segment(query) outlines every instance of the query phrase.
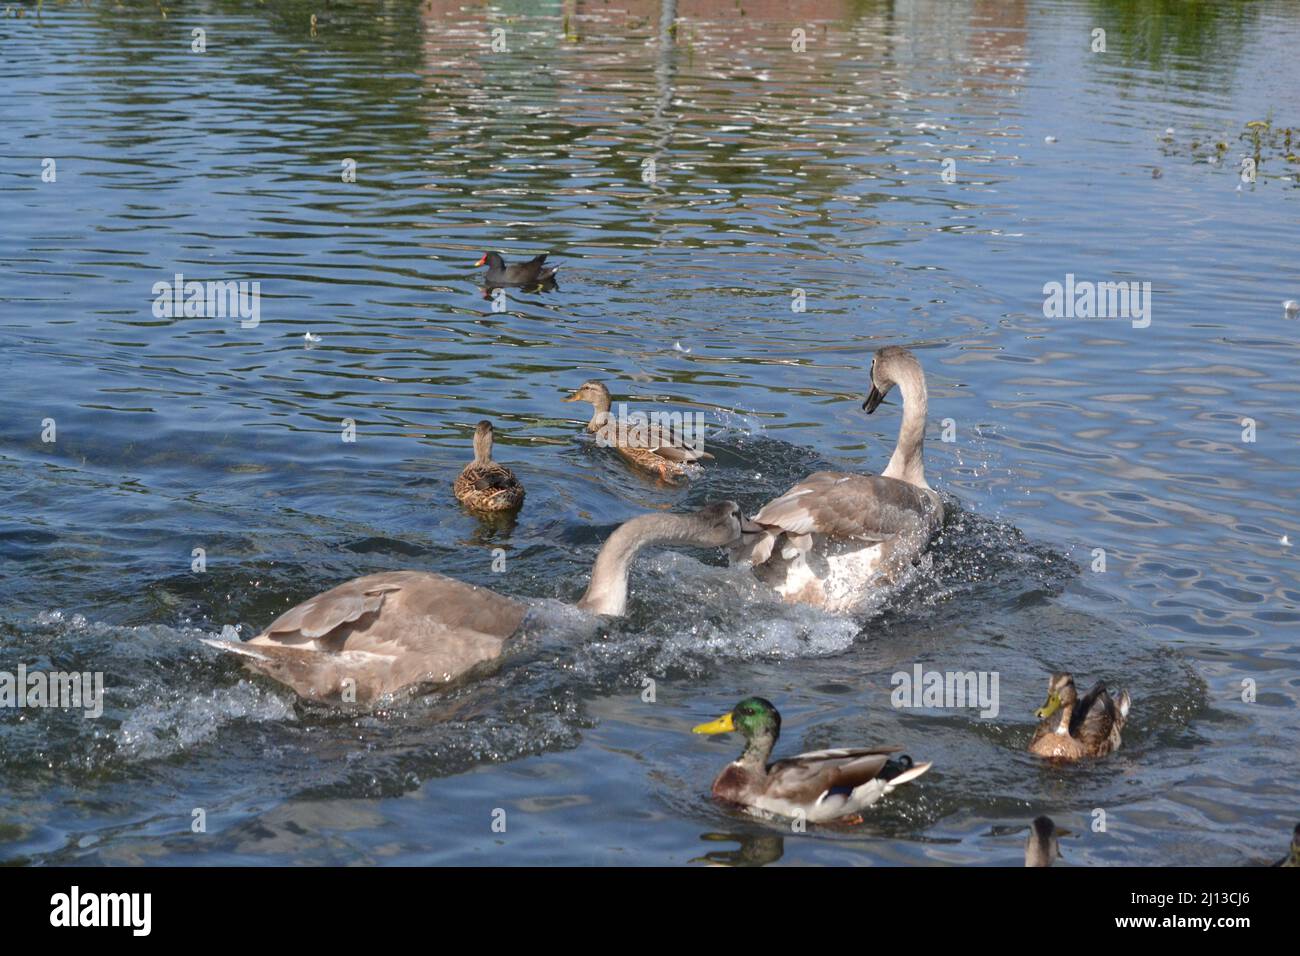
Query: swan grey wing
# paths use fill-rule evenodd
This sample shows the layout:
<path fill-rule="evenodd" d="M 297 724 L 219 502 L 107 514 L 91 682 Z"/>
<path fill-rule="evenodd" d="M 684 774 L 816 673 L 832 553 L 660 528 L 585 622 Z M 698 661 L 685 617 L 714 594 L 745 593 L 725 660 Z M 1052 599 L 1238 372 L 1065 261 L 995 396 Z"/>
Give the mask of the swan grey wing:
<path fill-rule="evenodd" d="M 346 641 L 346 630 L 371 615 L 370 639 L 401 643 L 404 631 L 413 636 L 424 629 L 408 627 L 411 623 L 435 620 L 446 630 L 462 629 L 504 637 L 511 635 L 522 620 L 527 607 L 488 590 L 428 572 L 400 571 L 371 575 L 351 580 L 290 609 L 258 636 L 276 642 L 295 643 L 332 636 Z M 374 626 L 388 618 L 393 626 Z"/>
<path fill-rule="evenodd" d="M 753 519 L 758 524 L 779 528 L 793 534 L 819 533 L 827 536 L 879 540 L 915 527 L 918 518 L 929 520 L 933 507 L 923 492 L 906 482 L 889 478 L 838 472 L 818 472 L 801 481 L 784 494 L 765 505 Z"/>
<path fill-rule="evenodd" d="M 426 572 L 396 572 L 412 576 L 413 580 L 388 599 L 394 611 L 415 619 L 437 621 L 440 626 L 450 631 L 466 630 L 505 639 L 518 629 L 529 609 L 526 605 L 485 588 L 440 575 Z"/>
<path fill-rule="evenodd" d="M 381 574 L 354 579 L 299 604 L 277 618 L 261 635 L 273 639 L 291 641 L 323 637 L 344 624 L 350 623 L 379 610 L 383 603 L 385 594 L 401 587 L 399 582 L 386 580 L 390 575 Z"/>

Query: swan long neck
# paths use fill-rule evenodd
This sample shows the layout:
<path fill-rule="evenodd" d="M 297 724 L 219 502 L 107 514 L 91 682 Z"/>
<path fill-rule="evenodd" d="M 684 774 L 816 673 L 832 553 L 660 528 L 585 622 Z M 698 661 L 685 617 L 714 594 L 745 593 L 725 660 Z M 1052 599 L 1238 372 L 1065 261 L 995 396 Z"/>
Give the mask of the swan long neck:
<path fill-rule="evenodd" d="M 666 543 L 699 544 L 700 529 L 697 521 L 690 516 L 659 514 L 639 516 L 626 522 L 613 532 L 602 547 L 594 564 L 589 587 L 576 606 L 596 614 L 622 616 L 626 611 L 628 577 L 631 561 L 641 549 L 651 544 Z"/>
<path fill-rule="evenodd" d="M 923 448 L 928 409 L 928 394 L 924 377 L 918 372 L 901 377 L 898 386 L 902 398 L 903 412 L 897 443 L 888 465 L 882 476 L 902 480 L 922 488 L 930 489 L 924 477 Z"/>

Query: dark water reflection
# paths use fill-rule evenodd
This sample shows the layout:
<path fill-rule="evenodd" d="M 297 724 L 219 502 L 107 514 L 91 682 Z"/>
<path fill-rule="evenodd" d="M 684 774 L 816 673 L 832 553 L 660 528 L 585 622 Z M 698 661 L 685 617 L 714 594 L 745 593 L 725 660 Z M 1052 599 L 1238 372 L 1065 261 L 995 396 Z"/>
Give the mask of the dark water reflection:
<path fill-rule="evenodd" d="M 1296 127 L 1300 22 L 1290 4 L 1199 5 L 1153 2 L 843 3 L 679 3 L 671 30 L 659 4 L 331 5 L 310 36 L 310 4 L 183 3 L 164 21 L 152 5 L 45 5 L 42 17 L 0 19 L 4 228 L 0 233 L 0 492 L 0 664 L 103 670 L 111 693 L 102 721 L 31 711 L 0 714 L 0 835 L 6 860 L 105 862 L 1017 863 L 1026 820 L 1043 811 L 1079 835 L 1064 842 L 1070 863 L 1249 863 L 1279 856 L 1295 821 L 1300 581 L 1295 570 L 1297 330 L 1279 303 L 1300 296 L 1295 257 L 1299 164 L 1265 154 L 1253 185 L 1237 175 L 1248 120 Z M 655 555 L 634 572 L 631 616 L 599 633 L 554 605 L 555 632 L 524 645 L 484 684 L 358 716 L 302 706 L 217 659 L 196 640 L 229 624 L 253 629 L 324 584 L 379 569 L 425 566 L 536 599 L 574 599 L 608 527 L 645 508 L 682 508 L 725 495 L 754 507 L 815 467 L 882 468 L 897 427 L 897 406 L 860 414 L 871 351 L 890 342 L 912 344 L 930 376 L 929 480 L 952 497 L 954 516 L 921 575 L 872 614 L 854 622 L 771 605 L 714 555 Z M 727 815 L 704 796 L 737 741 L 701 741 L 688 728 L 757 690 L 782 706 L 785 749 L 896 740 L 936 768 L 854 828 L 801 834 Z M 716 465 L 681 487 L 638 478 L 583 436 L 563 396 L 596 376 L 620 398 L 706 413 Z M 1127 685 L 1137 702 L 1123 751 L 1097 766 L 1045 768 L 1022 753 L 1051 668 Z M 528 485 L 518 521 L 486 526 L 457 507 L 448 490 L 480 417 L 496 422 L 498 454 Z M 1001 712 L 892 710 L 889 676 L 914 664 L 1001 674 Z M 1042 287 L 1066 276 L 1153 284 L 1153 322 L 1044 319 Z M 153 317 L 151 287 L 180 271 L 190 280 L 259 279 L 262 321 Z M 493 247 L 512 261 L 549 250 L 561 288 L 484 301 L 476 259 Z M 192 27 L 207 29 L 208 53 L 190 53 Z M 190 833 L 192 809 L 206 809 L 208 834 Z M 57 183 L 41 182 L 42 158 L 57 158 Z M 1089 52 L 1096 26 L 1107 30 L 1107 53 Z M 494 548 L 506 549 L 508 573 L 490 572 Z M 208 572 L 190 571 L 193 548 L 206 549 Z M 807 30 L 807 52 L 791 52 L 793 28 Z M 1107 810 L 1108 832 L 1091 832 L 1094 809 Z"/>

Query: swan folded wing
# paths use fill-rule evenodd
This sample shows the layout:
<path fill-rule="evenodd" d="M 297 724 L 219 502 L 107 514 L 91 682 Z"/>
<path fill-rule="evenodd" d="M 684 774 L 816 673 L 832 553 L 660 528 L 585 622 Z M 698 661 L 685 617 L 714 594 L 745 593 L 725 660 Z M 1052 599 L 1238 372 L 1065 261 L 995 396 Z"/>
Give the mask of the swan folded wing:
<path fill-rule="evenodd" d="M 909 483 L 897 479 L 838 472 L 817 472 L 797 484 L 784 494 L 765 505 L 753 519 L 755 523 L 796 536 L 819 534 L 834 538 L 848 538 L 878 541 L 915 528 L 918 518 L 928 521 L 931 509 L 923 493 Z"/>
<path fill-rule="evenodd" d="M 878 777 L 887 764 L 889 755 L 900 751 L 901 747 L 878 747 L 867 749 L 845 749 L 811 752 L 776 762 L 768 768 L 769 782 L 765 793 L 774 798 L 804 804 L 812 803 L 830 790 L 851 790 Z"/>
<path fill-rule="evenodd" d="M 261 636 L 292 643 L 324 637 L 342 626 L 379 611 L 387 593 L 400 588 L 400 584 L 384 582 L 369 582 L 370 578 L 361 578 L 346 583 L 323 593 L 290 609 L 274 621 Z"/>
<path fill-rule="evenodd" d="M 309 600 L 285 613 L 266 631 L 246 643 L 208 642 L 242 657 L 248 666 L 288 685 L 305 698 L 331 700 L 339 697 L 349 684 L 361 704 L 417 684 L 453 682 L 498 660 L 505 642 L 522 624 L 528 607 L 488 590 L 428 572 L 402 571 L 372 575 L 350 581 Z"/>
<path fill-rule="evenodd" d="M 435 574 L 410 570 L 370 575 L 349 581 L 300 604 L 282 615 L 256 640 L 293 644 L 322 639 L 336 650 L 373 650 L 368 645 L 395 643 L 399 646 L 427 634 L 432 623 L 448 631 L 467 630 L 504 639 L 515 631 L 525 615 L 526 607 L 489 590 Z M 342 646 L 353 633 L 359 639 Z"/>

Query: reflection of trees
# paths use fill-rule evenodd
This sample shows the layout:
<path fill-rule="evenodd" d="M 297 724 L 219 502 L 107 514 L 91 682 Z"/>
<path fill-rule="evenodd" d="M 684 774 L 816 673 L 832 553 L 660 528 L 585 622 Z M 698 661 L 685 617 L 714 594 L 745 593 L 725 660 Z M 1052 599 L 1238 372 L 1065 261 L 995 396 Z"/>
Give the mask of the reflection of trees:
<path fill-rule="evenodd" d="M 1221 75 L 1225 78 L 1236 70 L 1246 39 L 1246 31 L 1260 16 L 1257 5 L 1246 3 L 1218 3 L 1193 0 L 1089 0 L 1096 13 L 1094 25 L 1107 30 L 1107 56 L 1120 56 L 1127 63 L 1140 63 L 1158 69 L 1169 68 Z"/>

